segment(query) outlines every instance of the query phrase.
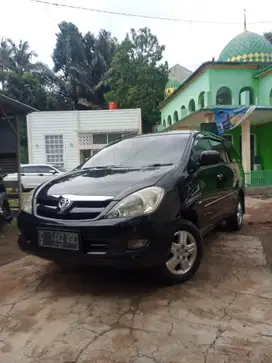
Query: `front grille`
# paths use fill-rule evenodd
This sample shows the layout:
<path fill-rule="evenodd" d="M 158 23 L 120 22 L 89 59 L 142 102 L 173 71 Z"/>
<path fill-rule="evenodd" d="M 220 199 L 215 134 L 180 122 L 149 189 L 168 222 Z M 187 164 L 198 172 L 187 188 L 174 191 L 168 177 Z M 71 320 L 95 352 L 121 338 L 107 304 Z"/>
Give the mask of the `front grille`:
<path fill-rule="evenodd" d="M 85 219 L 91 220 L 97 218 L 108 205 L 110 204 L 111 200 L 101 201 L 74 201 L 70 211 L 64 214 L 61 214 L 58 207 L 58 199 L 47 199 L 45 200 L 41 199 L 37 199 L 36 206 L 36 211 L 37 215 L 41 217 L 53 219 L 70 220 L 87 220 Z"/>

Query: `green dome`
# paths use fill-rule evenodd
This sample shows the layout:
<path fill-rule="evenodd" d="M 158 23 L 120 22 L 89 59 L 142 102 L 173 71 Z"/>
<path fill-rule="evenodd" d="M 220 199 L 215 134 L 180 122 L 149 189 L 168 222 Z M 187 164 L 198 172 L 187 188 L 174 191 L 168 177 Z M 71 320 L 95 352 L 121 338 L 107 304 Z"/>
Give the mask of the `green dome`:
<path fill-rule="evenodd" d="M 272 46 L 266 38 L 258 34 L 249 31 L 245 31 L 231 40 L 225 47 L 219 56 L 218 61 L 227 62 L 259 62 L 268 63 L 272 62 Z"/>
<path fill-rule="evenodd" d="M 181 84 L 182 83 L 178 81 L 178 80 L 174 78 L 170 78 L 167 83 L 165 87 L 165 97 L 169 97 Z"/>

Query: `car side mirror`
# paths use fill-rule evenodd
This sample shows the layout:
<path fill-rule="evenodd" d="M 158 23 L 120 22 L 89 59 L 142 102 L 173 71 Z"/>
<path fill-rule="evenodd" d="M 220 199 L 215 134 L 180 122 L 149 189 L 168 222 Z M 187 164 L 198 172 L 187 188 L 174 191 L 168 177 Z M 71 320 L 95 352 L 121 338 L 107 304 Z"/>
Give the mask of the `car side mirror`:
<path fill-rule="evenodd" d="M 218 164 L 222 161 L 221 160 L 219 152 L 215 150 L 206 150 L 208 151 L 204 151 L 201 153 L 200 162 L 200 166 L 208 166 Z"/>
<path fill-rule="evenodd" d="M 51 169 L 50 172 L 50 173 L 54 175 L 58 172 L 55 170 Z"/>

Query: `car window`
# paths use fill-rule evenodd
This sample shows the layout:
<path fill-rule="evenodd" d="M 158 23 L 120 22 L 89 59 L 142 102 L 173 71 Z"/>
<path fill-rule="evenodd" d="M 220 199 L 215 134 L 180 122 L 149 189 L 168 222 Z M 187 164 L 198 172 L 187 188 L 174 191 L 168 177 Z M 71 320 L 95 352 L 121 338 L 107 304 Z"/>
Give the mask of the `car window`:
<path fill-rule="evenodd" d="M 229 157 L 231 162 L 236 163 L 236 162 L 240 162 L 241 159 L 235 149 L 233 145 L 230 141 L 225 141 L 225 146 Z"/>
<path fill-rule="evenodd" d="M 51 170 L 55 171 L 54 170 L 54 169 L 49 166 L 43 165 L 45 166 L 39 166 L 37 167 L 38 171 L 38 173 L 50 173 Z"/>
<path fill-rule="evenodd" d="M 212 150 L 218 151 L 220 155 L 221 161 L 225 163 L 228 163 L 229 161 L 228 155 L 225 148 L 224 144 L 220 141 L 213 139 L 209 139 L 211 146 Z"/>
<path fill-rule="evenodd" d="M 37 173 L 38 171 L 37 172 L 37 167 L 35 166 L 26 166 L 22 167 L 22 173 L 26 174 L 31 173 Z"/>
<path fill-rule="evenodd" d="M 207 150 L 211 150 L 211 146 L 209 142 L 208 138 L 206 138 L 202 137 L 202 138 L 197 139 L 193 147 L 193 151 L 192 155 L 194 162 L 199 163 L 202 152 Z"/>

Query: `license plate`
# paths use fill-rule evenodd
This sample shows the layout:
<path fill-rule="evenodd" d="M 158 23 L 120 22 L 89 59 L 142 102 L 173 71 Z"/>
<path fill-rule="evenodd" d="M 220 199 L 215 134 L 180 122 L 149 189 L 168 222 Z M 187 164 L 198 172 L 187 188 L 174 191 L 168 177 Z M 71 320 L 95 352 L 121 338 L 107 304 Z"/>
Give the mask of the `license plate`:
<path fill-rule="evenodd" d="M 68 250 L 77 251 L 79 250 L 79 237 L 78 233 L 74 232 L 59 231 L 47 230 L 39 230 L 38 233 L 38 242 L 39 246 L 44 247 L 48 247 L 52 248 Z"/>

